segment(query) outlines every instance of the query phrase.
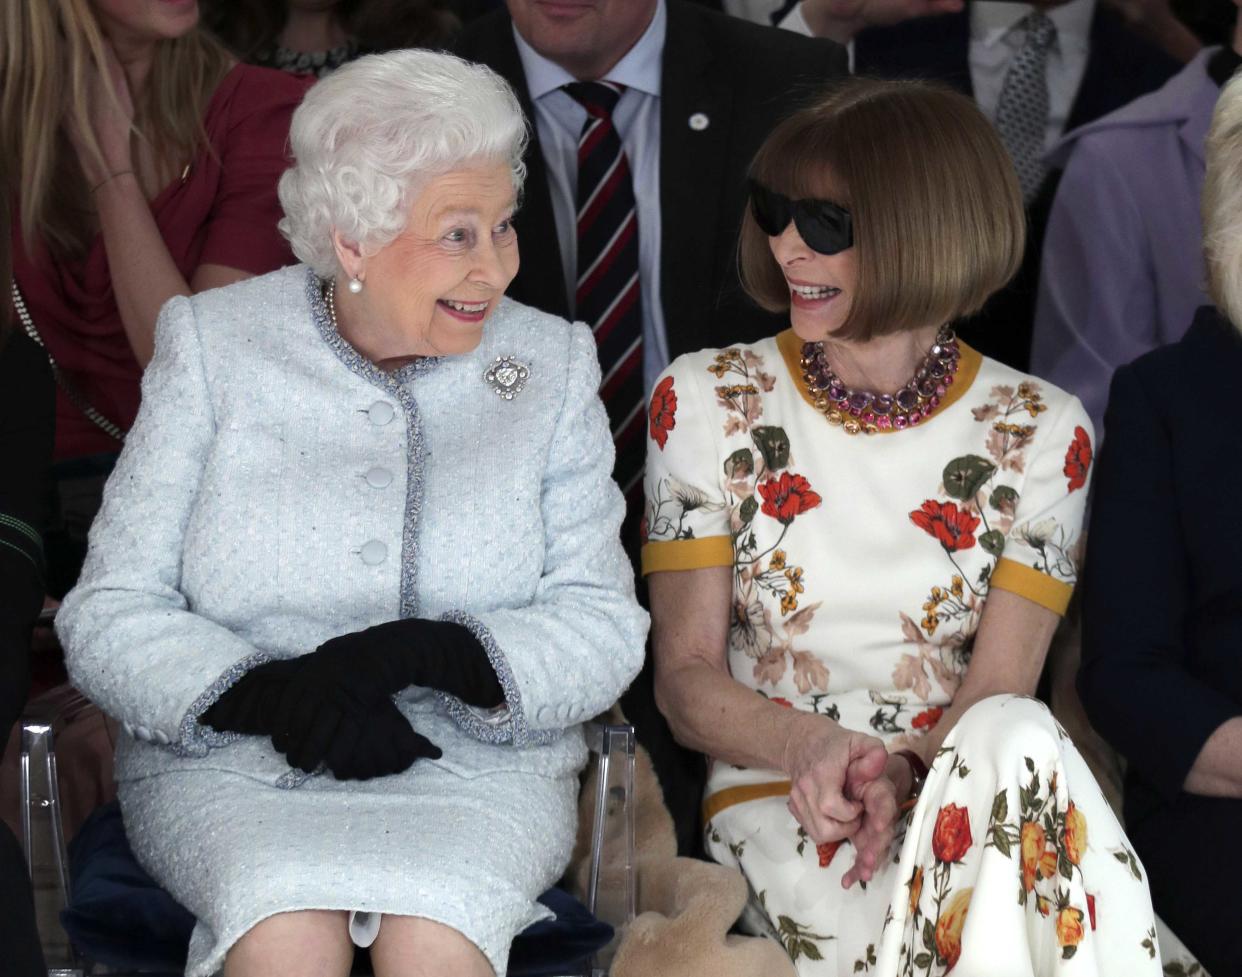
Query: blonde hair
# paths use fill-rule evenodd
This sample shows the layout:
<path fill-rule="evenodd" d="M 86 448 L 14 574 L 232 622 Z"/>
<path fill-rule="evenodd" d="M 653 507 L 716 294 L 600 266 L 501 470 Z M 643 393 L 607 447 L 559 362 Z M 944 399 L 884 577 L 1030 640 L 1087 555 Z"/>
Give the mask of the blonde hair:
<path fill-rule="evenodd" d="M 22 223 L 24 247 L 30 253 L 39 234 L 55 255 L 74 255 L 84 252 L 91 238 L 90 201 L 75 154 L 66 134 L 69 125 L 82 134 L 88 151 L 103 162 L 88 112 L 88 88 L 91 65 L 104 66 L 105 38 L 91 10 L 90 0 L 0 0 L 0 153 L 9 158 L 14 182 L 21 188 L 16 212 Z M 207 141 L 201 119 L 212 94 L 232 60 L 226 50 L 204 31 L 196 29 L 180 38 L 159 43 L 148 83 L 135 108 L 135 128 L 153 146 L 160 169 L 170 171 Z"/>
<path fill-rule="evenodd" d="M 856 340 L 951 321 L 975 312 L 1018 270 L 1025 244 L 1025 214 L 1014 168 L 996 133 L 971 100 L 948 89 L 927 83 L 854 78 L 834 86 L 827 95 L 790 116 L 773 130 L 751 164 L 750 177 L 787 197 L 829 199 L 851 211 L 859 277 L 849 313 L 837 336 Z M 742 284 L 759 305 L 775 313 L 789 310 L 789 286 L 771 251 L 768 236 L 757 226 L 748 206 L 743 220 L 739 245 L 739 268 Z"/>
<path fill-rule="evenodd" d="M 1206 146 L 1206 172 L 1201 204 L 1204 230 L 1204 250 L 1207 267 L 1209 292 L 1217 307 L 1242 331 L 1242 76 L 1235 76 L 1222 91 L 1215 108 Z"/>

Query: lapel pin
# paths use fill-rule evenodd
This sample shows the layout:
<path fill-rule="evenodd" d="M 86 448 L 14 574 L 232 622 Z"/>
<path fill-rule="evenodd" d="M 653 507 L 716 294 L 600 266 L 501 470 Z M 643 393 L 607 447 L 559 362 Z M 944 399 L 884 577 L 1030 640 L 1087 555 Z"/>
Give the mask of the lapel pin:
<path fill-rule="evenodd" d="M 688 123 L 690 128 L 695 131 L 702 131 L 708 128 L 710 124 L 710 118 L 704 113 L 700 112 L 696 112 L 689 117 Z"/>

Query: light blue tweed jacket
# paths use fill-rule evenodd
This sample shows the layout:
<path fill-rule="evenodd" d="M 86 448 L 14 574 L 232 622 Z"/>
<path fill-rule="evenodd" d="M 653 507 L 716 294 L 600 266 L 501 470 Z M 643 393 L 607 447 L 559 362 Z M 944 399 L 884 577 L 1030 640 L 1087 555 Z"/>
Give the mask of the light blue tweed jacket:
<path fill-rule="evenodd" d="M 106 490 L 80 583 L 65 600 L 57 622 L 73 682 L 130 733 L 118 749 L 118 778 L 131 779 L 176 770 L 221 769 L 291 788 L 303 781 L 263 737 L 217 734 L 197 718 L 246 669 L 263 660 L 302 655 L 329 637 L 400 617 L 457 618 L 481 639 L 504 686 L 507 706 L 486 714 L 439 693 L 412 687 L 399 700 L 415 727 L 445 751 L 440 764 L 468 775 L 509 769 L 556 776 L 573 772 L 586 758 L 579 723 L 613 704 L 641 666 L 648 620 L 633 596 L 633 573 L 617 538 L 625 503 L 610 477 L 613 455 L 593 339 L 587 329 L 505 299 L 487 323 L 481 345 L 470 354 L 418 361 L 391 375 L 379 371 L 340 339 L 329 322 L 313 272 L 301 265 L 189 298 L 175 298 L 162 310 L 139 415 Z M 484 379 L 488 366 L 506 355 L 530 369 L 525 389 L 506 400 Z"/>

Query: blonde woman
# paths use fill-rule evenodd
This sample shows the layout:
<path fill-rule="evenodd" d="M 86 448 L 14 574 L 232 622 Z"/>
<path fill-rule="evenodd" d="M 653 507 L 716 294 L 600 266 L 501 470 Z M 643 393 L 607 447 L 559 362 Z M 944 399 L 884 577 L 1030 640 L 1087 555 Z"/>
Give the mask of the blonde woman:
<path fill-rule="evenodd" d="M 1208 138 L 1202 210 L 1209 291 L 1217 306 L 1200 308 L 1184 338 L 1118 369 L 1112 383 L 1090 527 L 1091 552 L 1084 595 L 1084 643 L 1079 688 L 1092 723 L 1127 759 L 1124 819 L 1149 873 L 1156 910 L 1211 974 L 1236 974 L 1242 957 L 1242 934 L 1236 922 L 1236 880 L 1242 865 L 1234 839 L 1242 817 L 1242 607 L 1242 524 L 1237 517 L 1237 486 L 1242 478 L 1236 411 L 1237 378 L 1242 375 L 1242 91 L 1242 83 L 1234 79 L 1218 100 Z"/>
<path fill-rule="evenodd" d="M 764 307 L 789 313 L 790 328 L 758 343 L 680 356 L 658 382 L 651 408 L 643 569 L 649 576 L 658 700 L 676 737 L 713 758 L 704 805 L 707 852 L 744 873 L 754 894 L 745 922 L 781 941 L 802 977 L 995 977 L 1006 974 L 1159 977 L 1152 913 L 1142 869 L 1080 755 L 1033 693 L 1051 638 L 1077 580 L 1092 450 L 1090 421 L 1075 397 L 978 354 L 956 338 L 948 324 L 976 310 L 1019 266 L 1024 216 L 1014 171 L 995 132 L 968 98 L 922 84 L 854 79 L 776 127 L 752 164 L 751 208 L 744 218 L 740 254 L 743 282 Z"/>
<path fill-rule="evenodd" d="M 140 372 L 151 357 L 156 314 L 167 300 L 270 271 L 293 260 L 275 225 L 280 216 L 275 184 L 285 165 L 284 149 L 291 115 L 309 81 L 239 64 L 199 27 L 196 1 L 106 0 L 0 0 L 0 151 L 17 169 L 13 241 L 15 282 L 40 339 L 63 373 L 57 408 L 56 455 L 66 529 L 80 543 L 97 506 L 100 486 L 138 409 Z"/>

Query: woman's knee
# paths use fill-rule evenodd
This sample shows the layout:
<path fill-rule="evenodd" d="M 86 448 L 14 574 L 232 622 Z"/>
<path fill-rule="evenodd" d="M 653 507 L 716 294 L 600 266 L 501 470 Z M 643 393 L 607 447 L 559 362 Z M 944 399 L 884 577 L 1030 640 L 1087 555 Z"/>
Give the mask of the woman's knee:
<path fill-rule="evenodd" d="M 376 977 L 439 977 L 444 974 L 452 974 L 456 977 L 494 977 L 494 970 L 485 954 L 473 942 L 458 931 L 446 925 L 422 917 L 385 915 L 370 954 Z"/>
<path fill-rule="evenodd" d="M 339 911 L 319 910 L 303 910 L 276 914 L 261 921 L 245 933 L 230 949 L 225 961 L 225 977 L 347 977 L 352 963 L 354 947 L 349 937 L 347 914 Z"/>
<path fill-rule="evenodd" d="M 1006 694 L 987 697 L 972 705 L 961 717 L 951 735 L 950 745 L 975 752 L 982 746 L 1002 765 L 1016 756 L 1020 762 L 1028 756 L 1038 763 L 1044 760 L 1056 760 L 1062 751 L 1063 733 L 1048 707 L 1042 701 L 1026 696 Z"/>

